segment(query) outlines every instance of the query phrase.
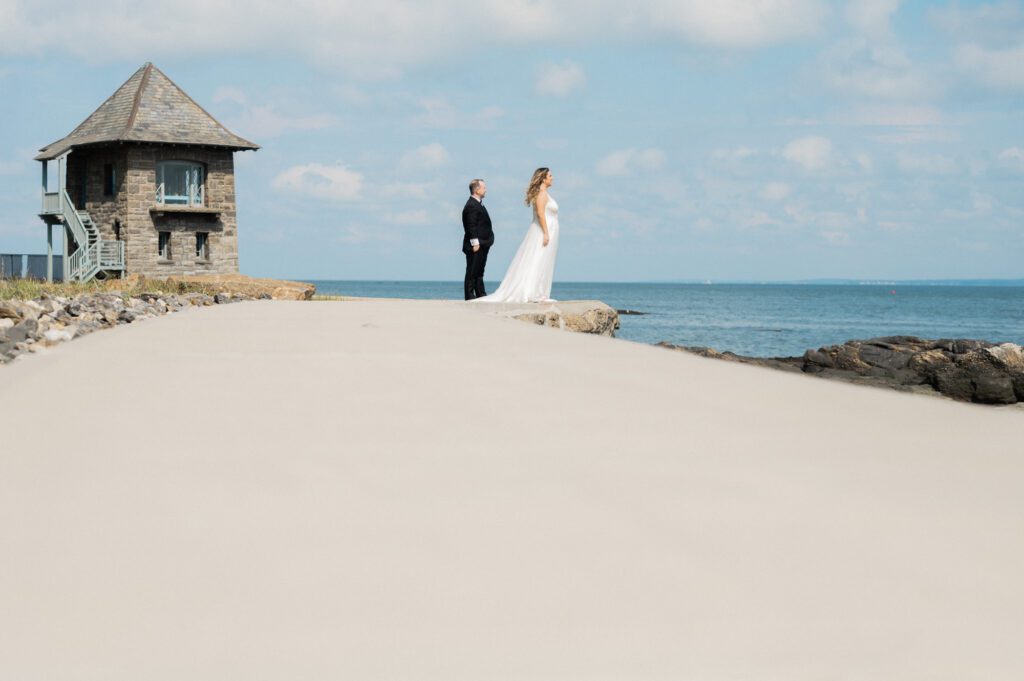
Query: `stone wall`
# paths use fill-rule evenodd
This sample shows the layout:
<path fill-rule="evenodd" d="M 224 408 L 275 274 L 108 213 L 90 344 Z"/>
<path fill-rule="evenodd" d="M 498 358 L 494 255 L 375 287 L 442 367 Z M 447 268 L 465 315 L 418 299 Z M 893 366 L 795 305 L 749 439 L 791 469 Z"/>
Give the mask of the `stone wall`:
<path fill-rule="evenodd" d="M 134 146 L 127 149 L 124 189 L 126 200 L 125 218 L 122 229 L 126 243 L 126 257 L 128 273 L 155 277 L 212 273 L 234 273 L 238 271 L 238 250 L 233 161 L 232 151 L 164 146 Z M 156 205 L 156 164 L 164 160 L 176 160 L 202 163 L 205 167 L 205 209 L 217 209 L 217 214 L 198 212 L 159 212 L 153 210 Z M 196 235 L 200 231 L 208 234 L 208 260 L 196 256 Z M 161 259 L 159 251 L 159 234 L 162 230 L 170 233 L 170 259 Z"/>
<path fill-rule="evenodd" d="M 120 239 L 125 242 L 127 273 L 161 278 L 173 275 L 238 273 L 238 246 L 233 161 L 233 152 L 180 146 L 134 145 L 120 145 L 106 147 L 79 149 L 68 155 L 67 190 L 76 207 L 88 212 L 104 240 L 117 239 L 115 222 L 120 224 Z M 200 162 L 204 166 L 205 204 L 202 210 L 156 212 L 156 164 L 164 160 Z M 104 167 L 107 163 L 113 165 L 115 172 L 114 196 L 104 196 Z M 161 259 L 159 252 L 159 234 L 162 230 L 170 233 L 170 259 Z M 201 232 L 208 234 L 208 258 L 196 256 L 196 235 Z"/>
<path fill-rule="evenodd" d="M 127 165 L 124 147 L 108 147 L 104 148 L 76 150 L 68 156 L 67 175 L 67 193 L 78 209 L 87 211 L 101 235 L 102 240 L 115 240 L 114 221 L 120 221 L 122 228 L 122 239 L 124 232 L 124 219 L 126 200 L 124 189 L 125 172 Z M 114 195 L 104 196 L 104 167 L 107 163 L 113 165 L 115 172 Z M 83 195 L 83 180 L 85 203 L 81 202 Z"/>

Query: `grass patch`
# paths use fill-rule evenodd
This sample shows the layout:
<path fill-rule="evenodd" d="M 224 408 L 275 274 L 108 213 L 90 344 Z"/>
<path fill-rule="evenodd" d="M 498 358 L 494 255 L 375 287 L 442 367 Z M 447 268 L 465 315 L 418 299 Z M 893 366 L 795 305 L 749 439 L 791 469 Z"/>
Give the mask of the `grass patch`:
<path fill-rule="evenodd" d="M 118 293 L 126 298 L 145 293 L 157 293 L 167 295 L 177 295 L 191 293 L 203 293 L 211 296 L 222 291 L 222 288 L 214 285 L 129 277 L 131 278 L 105 281 L 48 283 L 35 280 L 0 280 L 0 300 L 14 299 L 19 300 L 35 299 L 46 295 L 52 297 L 73 297 L 87 294 L 102 293 Z"/>

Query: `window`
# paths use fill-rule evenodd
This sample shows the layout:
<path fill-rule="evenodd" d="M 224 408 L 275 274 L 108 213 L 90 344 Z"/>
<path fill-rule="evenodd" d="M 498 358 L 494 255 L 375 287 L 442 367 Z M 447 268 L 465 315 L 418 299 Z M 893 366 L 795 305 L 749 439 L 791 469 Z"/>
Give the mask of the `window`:
<path fill-rule="evenodd" d="M 103 195 L 106 197 L 114 196 L 116 183 L 115 168 L 114 164 L 104 164 L 103 169 Z"/>
<path fill-rule="evenodd" d="M 160 231 L 158 245 L 160 259 L 170 260 L 171 256 L 170 239 L 171 233 L 167 231 Z"/>
<path fill-rule="evenodd" d="M 176 161 L 164 161 L 157 164 L 157 203 L 193 206 L 204 206 L 204 170 L 202 165 L 194 162 Z"/>
<path fill-rule="evenodd" d="M 196 252 L 195 254 L 197 259 L 208 260 L 210 256 L 209 251 L 209 240 L 208 238 L 209 234 L 204 232 L 196 232 Z"/>

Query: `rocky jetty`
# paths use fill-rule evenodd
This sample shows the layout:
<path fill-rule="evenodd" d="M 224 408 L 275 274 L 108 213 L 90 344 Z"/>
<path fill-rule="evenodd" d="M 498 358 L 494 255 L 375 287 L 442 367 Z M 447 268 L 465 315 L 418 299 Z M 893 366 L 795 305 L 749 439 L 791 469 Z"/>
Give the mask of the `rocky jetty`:
<path fill-rule="evenodd" d="M 481 303 L 470 305 L 472 309 L 485 313 L 508 317 L 534 324 L 564 330 L 612 337 L 620 325 L 617 311 L 601 301 L 562 301 L 550 303 Z"/>
<path fill-rule="evenodd" d="M 658 345 L 709 357 L 804 373 L 822 377 L 915 392 L 936 393 L 963 401 L 988 404 L 1011 404 L 1024 403 L 1024 348 L 1012 343 L 997 344 L 974 340 L 928 340 L 910 336 L 896 336 L 854 341 L 807 351 L 800 357 L 763 358 L 742 356 L 705 347 L 676 346 L 664 342 Z"/>
<path fill-rule="evenodd" d="M 254 299 L 248 295 L 225 292 L 209 295 L 202 293 L 167 294 L 163 293 L 140 293 L 130 297 L 113 291 L 78 295 L 73 297 L 45 296 L 31 300 L 14 300 L 0 301 L 0 365 L 9 362 L 23 354 L 35 352 L 102 329 L 133 323 L 195 306 L 207 306 L 231 303 Z M 270 298 L 266 293 L 259 297 Z"/>

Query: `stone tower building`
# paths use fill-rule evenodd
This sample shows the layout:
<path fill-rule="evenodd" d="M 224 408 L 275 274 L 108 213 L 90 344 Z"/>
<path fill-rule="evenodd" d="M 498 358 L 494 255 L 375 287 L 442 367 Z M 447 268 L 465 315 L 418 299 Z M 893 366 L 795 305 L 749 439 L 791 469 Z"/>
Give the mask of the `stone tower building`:
<path fill-rule="evenodd" d="M 59 225 L 65 229 L 64 278 L 82 281 L 134 273 L 156 278 L 174 274 L 231 273 L 238 272 L 238 243 L 233 156 L 235 152 L 260 148 L 226 129 L 156 67 L 147 62 L 68 136 L 43 148 L 36 158 L 43 163 L 43 207 L 40 216 L 48 226 L 49 252 L 52 256 L 52 228 Z M 57 179 L 52 182 L 48 175 L 50 162 L 57 162 Z"/>

